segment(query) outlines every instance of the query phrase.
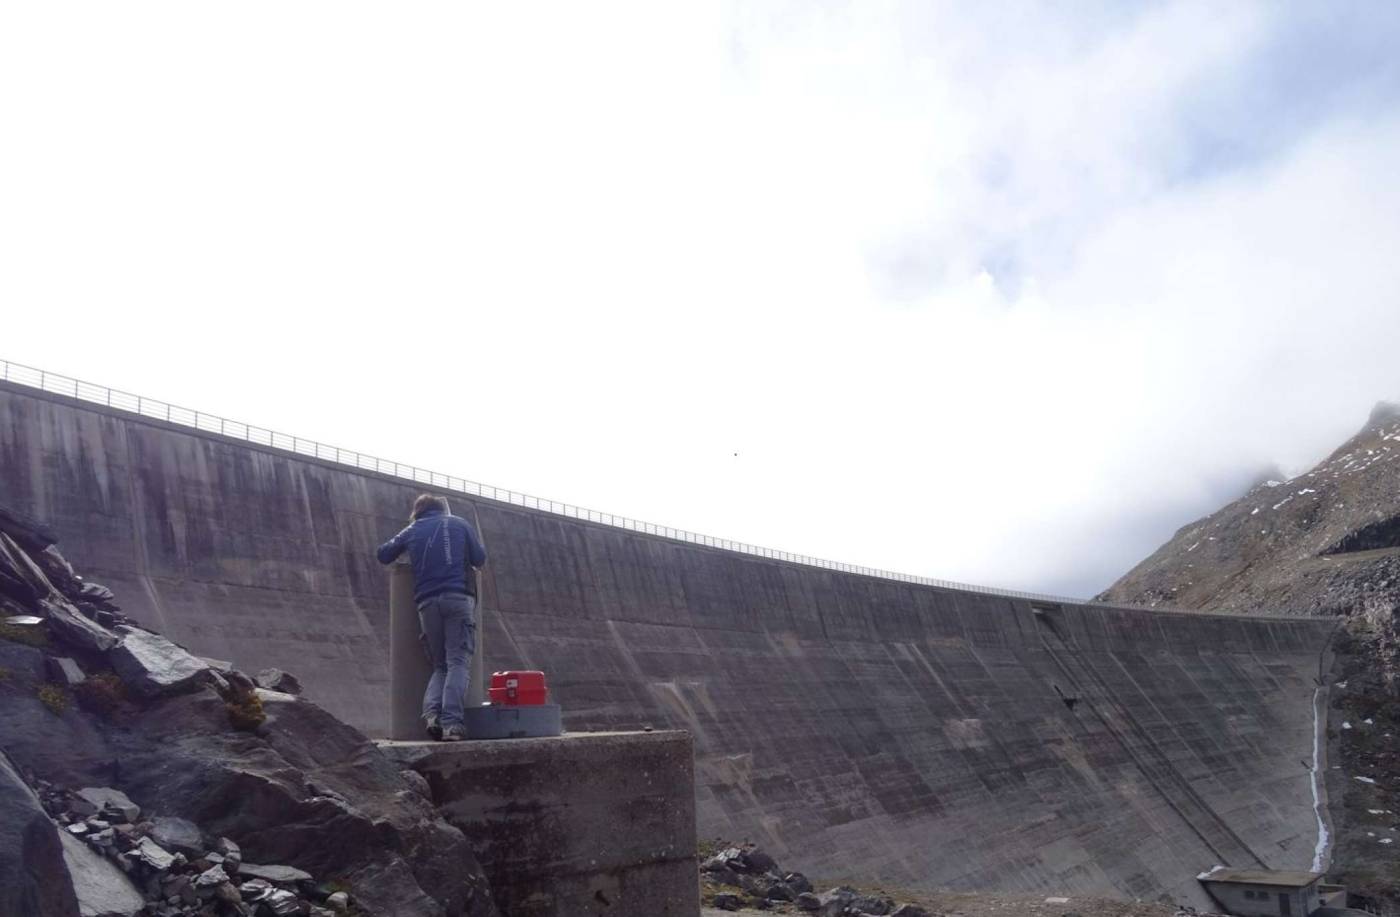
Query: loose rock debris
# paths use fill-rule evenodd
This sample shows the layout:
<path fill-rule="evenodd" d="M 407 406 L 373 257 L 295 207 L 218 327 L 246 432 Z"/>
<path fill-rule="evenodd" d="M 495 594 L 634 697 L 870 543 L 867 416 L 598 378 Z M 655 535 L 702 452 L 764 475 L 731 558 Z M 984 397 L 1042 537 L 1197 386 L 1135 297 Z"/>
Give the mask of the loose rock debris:
<path fill-rule="evenodd" d="M 732 912 L 750 913 L 761 912 L 819 917 L 1208 917 L 1195 911 L 1170 905 L 1081 897 L 1004 895 L 989 893 L 900 892 L 887 894 L 884 890 L 862 890 L 843 884 L 818 893 L 808 876 L 782 869 L 771 856 L 757 846 L 719 843 L 717 853 L 701 861 L 702 915 L 716 917 Z"/>
<path fill-rule="evenodd" d="M 147 917 L 333 917 L 350 912 L 350 895 L 332 884 L 320 884 L 307 872 L 288 866 L 243 863 L 240 847 L 228 838 L 206 836 L 197 825 L 183 818 L 146 814 L 119 790 L 103 787 L 68 790 L 36 778 L 35 785 L 45 811 L 72 838 L 79 840 L 117 868 L 101 877 L 90 863 L 79 866 L 96 882 L 106 883 L 103 895 L 106 902 L 125 902 L 109 913 Z M 79 858 L 70 856 L 70 871 Z"/>

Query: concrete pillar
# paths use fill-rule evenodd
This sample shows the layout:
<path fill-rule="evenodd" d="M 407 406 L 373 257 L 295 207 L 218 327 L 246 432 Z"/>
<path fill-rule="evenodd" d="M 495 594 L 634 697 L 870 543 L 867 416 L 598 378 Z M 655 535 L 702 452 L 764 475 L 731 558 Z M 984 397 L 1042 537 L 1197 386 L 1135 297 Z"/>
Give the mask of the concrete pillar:
<path fill-rule="evenodd" d="M 414 579 L 412 567 L 405 558 L 390 566 L 390 737 L 397 740 L 420 740 L 426 738 L 421 719 L 422 698 L 431 673 L 431 667 L 420 639 L 420 628 L 414 597 Z"/>
<path fill-rule="evenodd" d="M 397 740 L 420 740 L 426 738 L 421 719 L 422 698 L 431 674 L 431 667 L 420 638 L 420 626 L 414 599 L 414 581 L 412 567 L 405 557 L 390 567 L 390 738 Z M 484 651 L 484 610 L 478 605 L 476 612 L 477 627 L 475 652 L 471 661 L 466 700 L 468 706 L 479 705 L 486 701 Z"/>

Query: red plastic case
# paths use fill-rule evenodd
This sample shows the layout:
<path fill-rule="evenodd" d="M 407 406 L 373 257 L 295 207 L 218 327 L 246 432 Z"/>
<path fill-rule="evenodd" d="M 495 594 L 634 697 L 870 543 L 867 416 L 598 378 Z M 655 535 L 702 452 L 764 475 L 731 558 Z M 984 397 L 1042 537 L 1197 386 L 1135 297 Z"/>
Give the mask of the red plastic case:
<path fill-rule="evenodd" d="M 498 705 L 541 705 L 546 703 L 548 693 L 544 673 L 540 671 L 504 671 L 492 673 L 489 691 L 490 703 Z"/>

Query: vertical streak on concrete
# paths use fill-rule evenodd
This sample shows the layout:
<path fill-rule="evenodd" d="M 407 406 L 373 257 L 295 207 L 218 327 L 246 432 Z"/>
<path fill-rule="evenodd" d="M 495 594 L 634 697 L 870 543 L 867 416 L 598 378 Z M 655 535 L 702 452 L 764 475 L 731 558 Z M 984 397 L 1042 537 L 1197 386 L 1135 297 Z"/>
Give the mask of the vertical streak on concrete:
<path fill-rule="evenodd" d="M 137 471 L 130 440 L 130 427 L 126 424 L 120 424 L 117 428 L 126 470 L 126 483 L 133 521 L 132 536 L 139 581 L 147 594 L 152 612 L 159 621 L 159 631 L 169 634 L 173 632 L 159 591 L 151 581 L 151 567 L 146 539 L 146 526 L 140 522 L 145 518 L 144 498 L 139 484 L 136 479 Z"/>
<path fill-rule="evenodd" d="M 474 651 L 470 664 L 466 700 L 466 706 L 478 706 L 486 702 L 484 650 L 485 619 L 484 596 L 479 595 L 475 608 L 476 627 Z"/>
<path fill-rule="evenodd" d="M 1152 736 L 1128 710 L 1120 709 L 1125 721 L 1151 755 L 1161 762 L 1169 778 L 1193 805 L 1215 824 L 1219 830 L 1249 856 L 1260 868 L 1269 868 L 1269 864 L 1235 831 L 1228 820 L 1203 798 Z M 1163 714 L 1149 692 L 1141 685 L 1126 665 L 1110 653 L 1109 658 L 1120 671 L 1125 681 L 1131 684 L 1147 707 L 1151 708 L 1161 722 L 1170 723 L 1170 719 Z M 1105 702 L 1122 707 L 1122 697 L 1116 697 L 1102 677 L 1086 659 L 1083 663 L 1084 667 L 1099 684 L 1104 692 Z M 1166 791 L 1154 780 L 1153 785 L 1166 797 Z M 1174 723 L 1170 730 L 1175 734 L 1177 730 Z M 1182 806 L 1182 818 L 1188 818 Z M 1188 673 L 1184 679 L 1190 680 Z"/>
<path fill-rule="evenodd" d="M 1077 674 L 1066 660 L 1069 655 L 1057 653 L 1042 632 L 1042 645 L 1079 695 L 1081 701 L 1099 720 L 1143 776 L 1146 782 L 1207 849 L 1226 865 L 1240 865 L 1238 860 L 1228 855 L 1225 848 L 1233 844 L 1260 868 L 1270 868 L 1230 827 L 1196 791 L 1130 712 L 1121 707 L 1110 688 L 1093 668 L 1087 656 L 1078 658 L 1079 668 Z M 1048 618 L 1046 627 L 1068 651 L 1070 647 Z M 1193 810 L 1205 818 L 1193 817 Z"/>
<path fill-rule="evenodd" d="M 487 701 L 485 686 L 484 641 L 486 626 L 486 590 L 480 576 L 468 564 L 468 575 L 476 577 L 477 599 L 475 608 L 476 628 L 474 653 L 470 662 L 469 677 L 466 701 L 466 706 L 479 706 Z M 485 548 L 485 538 L 476 506 L 472 504 L 472 522 Z"/>

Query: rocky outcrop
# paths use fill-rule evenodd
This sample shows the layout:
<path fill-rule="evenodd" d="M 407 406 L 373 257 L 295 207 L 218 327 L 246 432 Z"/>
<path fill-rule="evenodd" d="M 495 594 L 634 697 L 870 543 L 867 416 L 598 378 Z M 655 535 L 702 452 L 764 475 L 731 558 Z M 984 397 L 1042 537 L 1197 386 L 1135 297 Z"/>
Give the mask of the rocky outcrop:
<path fill-rule="evenodd" d="M 0 767 L 0 836 L 0 894 L 0 916 L 66 917 L 102 911 L 79 908 L 77 891 L 105 888 L 112 901 L 132 903 L 111 871 L 136 879 L 148 914 L 175 915 L 189 902 L 183 884 L 171 903 L 164 876 L 187 876 L 202 914 L 300 913 L 325 905 L 338 890 L 364 914 L 397 917 L 493 916 L 496 912 L 484 876 L 463 835 L 439 818 L 430 803 L 364 735 L 293 692 L 296 680 L 285 673 L 263 673 L 265 681 L 285 690 L 269 691 L 233 668 L 216 668 L 160 635 L 126 622 L 109 591 L 78 577 L 44 535 L 30 534 L 23 543 L 10 533 L 20 527 L 0 511 L 0 744 L 15 766 Z M 47 817 L 21 776 L 63 787 L 62 803 Z M 88 839 L 65 855 L 57 823 Z M 317 899 L 311 880 L 334 885 Z M 218 842 L 239 851 L 233 858 L 211 846 Z M 190 864 L 206 866 L 190 876 Z"/>

